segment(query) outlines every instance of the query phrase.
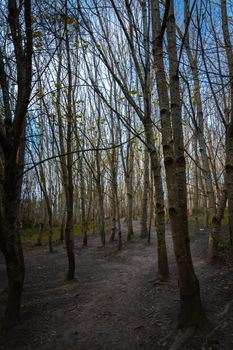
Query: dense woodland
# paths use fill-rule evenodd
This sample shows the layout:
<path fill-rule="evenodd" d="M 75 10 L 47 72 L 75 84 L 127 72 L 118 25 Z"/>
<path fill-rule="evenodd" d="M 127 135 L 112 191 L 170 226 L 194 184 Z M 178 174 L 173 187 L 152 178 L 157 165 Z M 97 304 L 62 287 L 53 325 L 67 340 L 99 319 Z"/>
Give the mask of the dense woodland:
<path fill-rule="evenodd" d="M 203 292 L 192 256 L 201 251 L 204 275 L 214 282 L 232 274 L 233 244 L 233 2 L 229 0 L 106 0 L 1 0 L 0 5 L 0 254 L 1 320 L 5 350 L 11 336 L 25 324 L 24 314 L 28 307 L 24 291 L 31 293 L 36 275 L 36 254 L 41 254 L 48 269 L 57 266 L 49 276 L 50 281 L 62 274 L 61 280 L 78 294 L 82 289 L 82 274 L 94 278 L 88 271 L 99 264 L 96 256 L 107 257 L 103 269 L 110 268 L 113 262 L 144 254 L 141 275 L 145 274 L 148 255 L 155 270 L 148 278 L 155 281 L 149 287 L 161 286 L 161 301 L 169 283 L 175 279 L 176 283 L 168 288 L 177 293 L 178 307 L 173 309 L 171 318 L 181 330 L 181 336 L 159 346 L 155 340 L 149 345 L 142 345 L 139 349 L 177 349 L 200 328 L 218 329 L 205 305 L 208 293 L 203 281 Z M 218 296 L 226 320 L 231 314 L 233 285 L 230 281 L 228 298 Z M 186 349 L 232 349 L 231 345 L 199 343 Z M 116 340 L 112 347 L 106 340 L 100 349 L 138 349 L 135 345 L 127 346 Z M 94 345 L 83 342 L 79 347 L 69 345 L 71 349 L 95 349 Z M 60 265 L 60 252 L 66 252 L 66 267 Z M 25 277 L 33 271 L 29 284 L 24 285 Z M 68 348 L 68 344 L 52 347 L 59 349 Z M 85 253 L 92 259 L 89 267 Z M 164 296 L 164 304 L 173 302 Z M 161 335 L 165 337 L 170 325 Z M 209 274 L 216 273 L 214 280 Z M 136 251 L 139 243 L 142 250 Z M 43 349 L 37 344 L 34 348 Z M 22 349 L 32 348 L 25 345 Z"/>

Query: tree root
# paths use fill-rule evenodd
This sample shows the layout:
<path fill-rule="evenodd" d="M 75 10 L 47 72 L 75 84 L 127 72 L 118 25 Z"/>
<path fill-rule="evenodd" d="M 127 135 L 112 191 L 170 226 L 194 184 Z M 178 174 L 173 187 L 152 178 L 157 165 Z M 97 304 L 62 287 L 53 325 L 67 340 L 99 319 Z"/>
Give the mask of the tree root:
<path fill-rule="evenodd" d="M 233 304 L 233 298 L 225 307 L 223 311 L 218 314 L 217 316 L 222 317 L 226 315 L 229 311 L 231 307 Z"/>
<path fill-rule="evenodd" d="M 223 327 L 225 320 L 222 321 L 222 322 L 219 320 L 215 320 L 221 318 L 227 315 L 230 310 L 230 309 L 233 304 L 233 298 L 225 307 L 223 311 L 219 313 L 214 315 L 214 320 L 212 321 L 218 322 L 217 326 L 214 327 L 208 335 L 207 333 L 206 339 L 211 339 L 217 331 Z"/>
<path fill-rule="evenodd" d="M 180 335 L 177 335 L 176 339 L 175 340 L 171 346 L 170 346 L 169 350 L 179 350 L 194 334 L 197 328 L 198 327 L 190 327 L 186 329 L 185 332 Z"/>

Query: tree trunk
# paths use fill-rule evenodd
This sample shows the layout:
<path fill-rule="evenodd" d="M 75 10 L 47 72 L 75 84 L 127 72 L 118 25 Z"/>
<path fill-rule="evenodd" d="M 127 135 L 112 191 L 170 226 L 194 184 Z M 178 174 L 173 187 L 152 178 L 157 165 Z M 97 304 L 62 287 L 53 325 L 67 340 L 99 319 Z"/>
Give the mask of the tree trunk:
<path fill-rule="evenodd" d="M 86 216 L 85 196 L 85 182 L 83 168 L 83 161 L 82 157 L 80 157 L 79 164 L 80 186 L 80 192 L 81 198 L 80 196 L 81 204 L 81 220 L 83 239 L 83 247 L 87 247 L 88 243 L 88 239 L 87 234 L 88 228 Z"/>
<path fill-rule="evenodd" d="M 227 191 L 228 204 L 229 226 L 230 236 L 231 254 L 233 260 L 233 82 L 231 78 L 230 85 L 230 118 L 229 122 L 227 126 L 226 135 L 226 162 L 225 166 Z M 227 5 L 226 0 L 221 0 L 222 27 L 225 47 L 229 72 L 229 76 L 232 77 L 233 75 L 233 53 L 231 40 L 228 26 Z"/>
<path fill-rule="evenodd" d="M 153 174 L 155 194 L 155 202 L 156 224 L 157 244 L 157 248 L 158 270 L 157 275 L 158 279 L 162 280 L 166 280 L 169 276 L 169 272 L 167 254 L 165 235 L 165 220 L 164 201 L 164 197 L 162 181 L 161 174 L 161 168 L 156 149 L 154 145 L 153 136 L 153 125 L 151 120 L 147 120 L 144 124 L 147 146 L 149 150 L 151 163 L 151 170 Z"/>
<path fill-rule="evenodd" d="M 96 157 L 97 173 L 97 177 L 96 182 L 98 198 L 98 202 L 99 222 L 99 230 L 101 241 L 103 248 L 105 245 L 105 218 L 104 205 L 103 190 L 101 182 L 101 173 L 100 166 L 99 151 L 96 151 Z"/>
<path fill-rule="evenodd" d="M 111 155 L 110 163 L 111 179 L 110 178 L 111 184 L 111 207 L 112 211 L 111 216 L 112 223 L 111 232 L 110 241 L 114 241 L 115 239 L 116 232 L 117 226 L 117 181 L 117 171 L 116 166 L 117 168 L 116 161 L 116 151 L 117 150 L 113 149 Z M 114 139 L 112 141 L 114 144 Z"/>
<path fill-rule="evenodd" d="M 2 212 L 3 216 L 0 221 L 1 239 L 1 243 L 0 245 L 5 258 L 7 270 L 8 286 L 8 298 L 5 313 L 5 325 L 10 326 L 17 322 L 19 318 L 22 293 L 23 289 L 25 271 L 23 254 L 19 232 L 18 218 L 19 206 L 19 196 L 20 190 L 18 181 L 16 180 L 17 176 L 17 165 L 12 160 L 10 156 L 9 159 L 5 159 L 5 178 L 3 188 L 3 208 Z"/>
<path fill-rule="evenodd" d="M 70 53 L 69 32 L 67 29 L 67 21 L 68 5 L 66 0 L 66 10 L 65 33 L 65 42 L 67 57 L 68 88 L 67 95 L 67 132 L 66 136 L 67 154 L 67 182 L 65 183 L 66 191 L 67 216 L 65 232 L 65 237 L 66 245 L 68 260 L 68 266 L 67 279 L 70 280 L 74 279 L 75 269 L 74 241 L 73 232 L 73 216 L 74 204 L 73 181 L 73 156 L 72 151 L 73 121 L 72 98 L 72 77 L 71 66 Z"/>
<path fill-rule="evenodd" d="M 126 174 L 126 179 L 127 197 L 127 224 L 128 228 L 127 235 L 127 241 L 130 241 L 133 235 L 134 235 L 133 226 L 133 189 L 132 176 L 132 172 Z"/>
<path fill-rule="evenodd" d="M 48 211 L 48 232 L 49 248 L 49 252 L 52 253 L 54 252 L 53 247 L 53 219 L 51 207 Z"/>
<path fill-rule="evenodd" d="M 212 222 L 212 226 L 213 236 L 218 238 L 215 239 L 219 241 L 219 240 L 221 228 L 221 222 L 223 218 L 227 200 L 227 193 L 228 195 L 227 188 L 225 182 L 224 183 L 224 184 L 218 209 L 216 215 L 213 217 Z"/>
<path fill-rule="evenodd" d="M 211 223 L 216 213 L 216 202 L 215 195 L 211 173 L 207 150 L 206 142 L 204 136 L 204 126 L 203 109 L 201 95 L 201 87 L 199 79 L 198 61 L 190 49 L 189 36 L 187 35 L 184 41 L 189 62 L 191 69 L 194 85 L 194 107 L 196 111 L 197 119 L 194 126 L 196 130 L 196 134 L 199 144 L 199 149 L 201 157 L 202 171 L 204 178 L 206 188 L 206 192 L 208 200 L 208 213 L 211 219 Z M 213 228 L 211 224 L 211 228 L 209 232 L 208 249 L 208 259 L 212 261 L 218 249 L 218 242 L 217 238 L 213 233 Z M 189 19 L 188 8 L 188 1 L 186 0 L 184 1 L 185 19 L 185 25 L 187 25 Z"/>
<path fill-rule="evenodd" d="M 156 79 L 159 97 L 160 113 L 162 129 L 162 139 L 169 205 L 169 214 L 171 223 L 173 242 L 178 272 L 181 311 L 180 318 L 180 325 L 186 327 L 197 324 L 203 319 L 204 315 L 201 303 L 200 296 L 199 283 L 195 274 L 192 262 L 189 241 L 188 227 L 187 208 L 186 174 L 184 152 L 179 87 L 179 81 L 177 63 L 176 38 L 176 26 L 174 12 L 174 5 L 172 0 L 170 4 L 169 14 L 167 20 L 167 30 L 169 67 L 171 106 L 171 115 L 170 111 L 168 90 L 166 82 L 165 66 L 163 60 L 163 40 L 161 30 L 159 0 L 151 0 L 152 15 L 153 37 L 153 49 L 154 61 L 156 72 Z"/>
<path fill-rule="evenodd" d="M 150 170 L 150 179 L 151 177 L 150 184 L 150 200 L 149 217 L 148 235 L 147 240 L 148 244 L 152 243 L 151 242 L 151 231 L 153 218 L 154 208 L 154 199 L 153 182 L 153 173 L 151 169 Z"/>
<path fill-rule="evenodd" d="M 148 217 L 148 205 L 149 185 L 149 156 L 147 148 L 145 148 L 144 151 L 144 172 L 143 191 L 142 205 L 141 224 L 141 237 L 144 238 L 148 236 L 148 229 L 147 225 Z"/>
<path fill-rule="evenodd" d="M 62 221 L 61 221 L 60 236 L 60 240 L 63 244 L 64 238 L 65 227 L 66 219 L 66 212 L 67 211 L 63 210 Z"/>
<path fill-rule="evenodd" d="M 44 230 L 44 224 L 42 221 L 40 224 L 40 228 L 38 238 L 36 245 L 38 246 L 42 246 L 42 238 Z"/>
<path fill-rule="evenodd" d="M 193 186 L 194 190 L 193 199 L 193 206 L 194 224 L 195 229 L 198 233 L 200 227 L 199 220 L 199 196 L 198 177 L 198 161 L 197 142 L 197 138 L 195 134 L 194 136 L 194 140 L 193 144 L 195 157 L 195 162 L 197 162 L 193 164 L 194 182 Z"/>
<path fill-rule="evenodd" d="M 8 286 L 8 297 L 5 315 L 5 321 L 7 326 L 18 321 L 24 280 L 24 264 L 23 253 L 20 239 L 18 217 L 21 194 L 22 181 L 24 165 L 25 141 L 26 115 L 30 97 L 32 76 L 32 34 L 31 11 L 31 1 L 27 0 L 19 4 L 16 1 L 8 0 L 8 21 L 10 29 L 10 38 L 11 42 L 6 41 L 6 44 L 12 47 L 10 54 L 15 67 L 12 67 L 15 72 L 17 77 L 16 82 L 17 86 L 15 90 L 17 91 L 13 104 L 11 104 L 11 94 L 8 83 L 9 78 L 5 70 L 5 61 L 9 60 L 7 56 L 3 59 L 2 51 L 0 49 L 0 81 L 1 91 L 3 98 L 3 111 L 1 119 L 0 150 L 1 160 L 3 165 L 2 184 L 3 197 L 0 206 L 0 248 L 4 254 L 7 268 Z"/>

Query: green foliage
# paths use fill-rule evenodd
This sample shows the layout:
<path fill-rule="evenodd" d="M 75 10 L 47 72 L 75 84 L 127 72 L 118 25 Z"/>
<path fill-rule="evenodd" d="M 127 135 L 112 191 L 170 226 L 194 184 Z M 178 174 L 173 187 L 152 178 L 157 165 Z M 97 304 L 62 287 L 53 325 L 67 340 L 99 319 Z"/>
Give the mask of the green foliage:
<path fill-rule="evenodd" d="M 120 253 L 122 253 L 120 252 L 122 251 L 117 248 L 116 248 L 112 250 L 108 253 L 108 256 L 114 256 Z"/>
<path fill-rule="evenodd" d="M 69 26 L 70 25 L 74 23 L 74 18 L 73 17 L 70 17 L 66 18 L 66 22 Z"/>
<path fill-rule="evenodd" d="M 39 236 L 40 228 L 38 227 L 34 227 L 36 228 L 26 228 L 21 230 L 21 238 L 23 243 L 29 241 L 31 241 L 35 243 L 37 242 Z M 75 237 L 77 237 L 81 235 L 81 224 L 75 224 L 73 228 L 73 232 Z M 54 240 L 58 240 L 60 237 L 60 227 L 54 227 L 53 230 L 53 238 Z M 48 241 L 48 236 L 49 238 L 48 232 L 48 228 L 44 228 L 42 236 L 42 241 L 44 242 Z"/>
<path fill-rule="evenodd" d="M 84 49 L 87 49 L 89 45 L 86 41 L 82 40 L 82 45 Z"/>
<path fill-rule="evenodd" d="M 198 219 L 200 227 L 202 227 L 206 225 L 206 218 L 205 209 L 198 209 L 197 212 Z M 190 225 L 191 229 L 195 224 L 195 216 L 196 214 L 194 212 L 188 216 L 189 227 Z M 209 223 L 210 225 L 210 222 Z"/>
<path fill-rule="evenodd" d="M 55 83 L 55 88 L 57 89 L 61 89 L 61 84 L 59 83 Z"/>
<path fill-rule="evenodd" d="M 145 244 L 145 247 L 149 247 L 152 246 L 152 243 L 147 241 Z"/>
<path fill-rule="evenodd" d="M 25 228 L 27 229 L 22 229 L 20 233 L 21 234 L 21 238 L 22 242 L 33 241 L 35 241 L 36 242 L 38 238 L 39 233 L 39 229 L 37 228 Z"/>
<path fill-rule="evenodd" d="M 34 38 L 41 38 L 42 36 L 42 32 L 38 31 L 34 31 L 32 35 Z"/>
<path fill-rule="evenodd" d="M 129 92 L 128 90 L 129 94 L 134 95 L 138 94 L 138 91 L 136 90 L 129 90 Z"/>
<path fill-rule="evenodd" d="M 21 231 L 21 238 L 23 243 L 29 242 L 36 243 L 38 239 L 40 230 L 39 226 L 32 228 L 23 228 Z M 88 225 L 88 234 L 98 233 L 99 228 L 99 224 L 97 222 L 91 221 L 90 221 Z M 78 223 L 74 225 L 73 229 L 74 237 L 78 237 L 82 235 L 82 227 L 80 223 Z M 60 238 L 60 231 L 61 227 L 57 226 L 53 228 L 53 240 L 59 240 Z M 43 243 L 47 242 L 49 237 L 48 233 L 48 229 L 46 226 L 43 231 L 42 237 L 42 241 Z M 109 225 L 106 222 L 106 229 L 107 231 Z"/>
<path fill-rule="evenodd" d="M 230 249 L 230 240 L 229 227 L 225 225 L 223 225 L 220 237 L 219 244 L 219 250 L 226 250 Z"/>
<path fill-rule="evenodd" d="M 226 209 L 224 215 L 222 222 L 222 225 L 228 225 L 229 223 L 228 212 Z"/>
<path fill-rule="evenodd" d="M 206 213 L 204 208 L 198 208 L 195 214 L 193 211 L 193 213 L 189 215 L 188 219 L 190 228 L 193 228 L 195 225 L 195 216 L 197 212 L 197 214 L 200 227 L 205 227 L 206 225 Z M 228 213 L 226 209 L 225 211 L 224 216 L 221 223 L 224 227 L 224 225 L 228 225 Z M 211 217 L 209 217 L 208 220 L 208 224 L 210 227 L 211 223 Z"/>
<path fill-rule="evenodd" d="M 44 97 L 44 94 L 42 90 L 38 90 L 36 95 L 38 95 L 36 96 L 40 99 Z"/>
<path fill-rule="evenodd" d="M 98 232 L 99 228 L 99 224 L 97 222 L 91 221 L 88 223 L 88 231 L 92 232 L 90 233 L 94 232 Z"/>

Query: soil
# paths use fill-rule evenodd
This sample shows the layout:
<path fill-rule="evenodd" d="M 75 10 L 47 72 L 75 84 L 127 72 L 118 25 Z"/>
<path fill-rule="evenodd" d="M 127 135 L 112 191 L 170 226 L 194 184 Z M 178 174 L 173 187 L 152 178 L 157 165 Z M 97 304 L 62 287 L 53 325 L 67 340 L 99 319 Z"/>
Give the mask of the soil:
<path fill-rule="evenodd" d="M 221 253 L 217 264 L 211 265 L 206 262 L 207 230 L 200 230 L 191 234 L 191 244 L 195 270 L 200 281 L 202 301 L 208 320 L 202 327 L 189 334 L 184 345 L 179 346 L 179 342 L 186 336 L 178 328 L 179 298 L 176 271 L 170 231 L 167 227 L 167 241 L 171 276 L 168 282 L 162 283 L 156 280 L 156 253 L 155 232 L 153 232 L 151 245 L 147 245 L 145 241 L 139 237 L 140 229 L 140 221 L 134 221 L 135 235 L 131 243 L 125 242 L 127 225 L 123 225 L 124 244 L 121 253 L 117 249 L 117 242 L 108 243 L 105 249 L 99 247 L 100 239 L 97 233 L 89 237 L 88 248 L 81 248 L 81 240 L 77 239 L 75 248 L 77 269 L 75 281 L 70 282 L 64 281 L 67 264 L 66 252 L 63 245 L 55 243 L 55 254 L 49 254 L 46 246 L 38 247 L 28 245 L 25 250 L 26 277 L 20 323 L 11 329 L 0 334 L 0 350 L 26 350 L 31 349 L 52 350 L 135 350 L 198 349 L 203 350 L 208 349 L 229 350 L 233 349 L 233 270 L 225 254 Z M 0 316 L 2 316 L 6 299 L 6 279 L 4 265 L 0 261 Z"/>

